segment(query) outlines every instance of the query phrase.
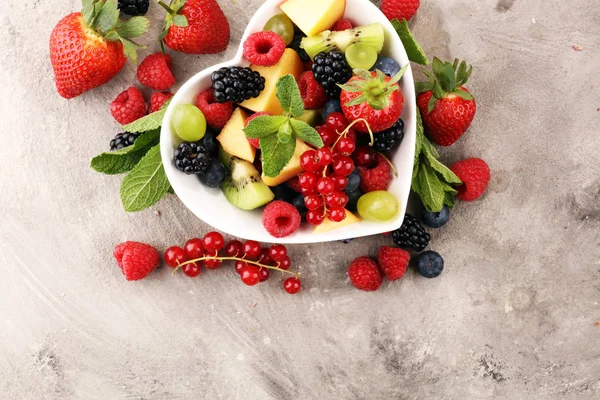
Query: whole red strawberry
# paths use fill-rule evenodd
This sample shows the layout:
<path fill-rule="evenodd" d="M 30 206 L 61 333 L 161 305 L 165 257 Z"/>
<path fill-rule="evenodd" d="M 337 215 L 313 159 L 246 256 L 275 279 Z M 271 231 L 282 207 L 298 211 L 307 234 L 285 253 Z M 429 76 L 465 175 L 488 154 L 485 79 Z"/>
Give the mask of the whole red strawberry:
<path fill-rule="evenodd" d="M 382 0 L 381 6 L 381 10 L 386 17 L 390 20 L 397 19 L 401 21 L 403 19 L 410 20 L 416 13 L 420 6 L 420 0 Z"/>
<path fill-rule="evenodd" d="M 148 110 L 149 114 L 160 110 L 166 101 L 175 96 L 171 93 L 167 92 L 153 92 L 151 96 L 150 103 Z"/>
<path fill-rule="evenodd" d="M 463 86 L 467 81 L 472 71 L 472 66 L 467 71 L 467 64 L 463 61 L 459 67 L 457 59 L 453 64 L 445 63 L 434 57 L 433 66 L 433 75 L 429 74 L 431 81 L 417 84 L 417 105 L 421 113 L 426 135 L 439 145 L 449 146 L 458 140 L 466 131 L 470 125 L 476 113 L 476 102 L 470 92 Z"/>
<path fill-rule="evenodd" d="M 110 108 L 111 113 L 115 120 L 122 125 L 128 124 L 146 115 L 147 110 L 145 101 L 140 90 L 132 86 L 126 90 L 119 94 L 115 100 L 111 103 Z"/>
<path fill-rule="evenodd" d="M 403 68 L 397 75 L 392 78 L 379 71 L 371 72 L 360 70 L 346 84 L 341 86 L 342 90 L 340 97 L 342 111 L 350 123 L 359 119 L 365 119 L 372 132 L 379 132 L 390 128 L 401 116 L 404 98 L 398 83 L 406 68 Z M 361 121 L 354 126 L 358 132 L 369 132 L 367 126 Z"/>
<path fill-rule="evenodd" d="M 382 277 L 378 265 L 373 260 L 368 257 L 359 257 L 351 263 L 348 269 L 348 275 L 350 280 L 355 287 L 361 290 L 370 291 L 374 291 L 378 289 L 382 283 Z"/>
<path fill-rule="evenodd" d="M 174 50 L 189 54 L 213 54 L 221 52 L 227 48 L 230 37 L 230 27 L 227 19 L 216 0 L 172 0 L 169 6 L 159 0 L 159 4 L 169 12 L 165 19 L 161 36 L 161 41 L 170 48 Z"/>
<path fill-rule="evenodd" d="M 135 61 L 137 45 L 129 39 L 143 34 L 147 30 L 149 23 L 145 17 L 140 17 L 124 22 L 118 20 L 117 0 L 97 0 L 86 2 L 87 7 L 80 12 L 70 14 L 63 18 L 54 28 L 50 36 L 49 46 L 50 50 L 50 58 L 54 72 L 56 85 L 59 94 L 63 97 L 69 99 L 78 96 L 86 91 L 99 86 L 109 81 L 118 74 L 125 64 L 127 56 Z"/>
<path fill-rule="evenodd" d="M 361 190 L 365 193 L 381 190 L 387 190 L 387 189 L 392 178 L 392 172 L 388 161 L 380 154 L 375 154 L 375 160 L 376 164 L 371 168 L 367 167 L 357 167 L 358 172 L 361 179 L 360 186 Z"/>
<path fill-rule="evenodd" d="M 464 184 L 457 188 L 458 192 L 458 199 L 465 201 L 472 201 L 477 199 L 483 195 L 489 183 L 491 176 L 489 167 L 485 161 L 479 158 L 470 158 L 454 163 L 450 168 Z"/>
<path fill-rule="evenodd" d="M 131 241 L 127 241 L 116 246 L 113 252 L 113 254 L 126 279 L 129 281 L 139 280 L 144 278 L 158 266 L 159 262 L 159 253 L 155 248 L 147 244 Z"/>
<path fill-rule="evenodd" d="M 400 248 L 395 248 L 384 246 L 382 246 L 379 250 L 377 259 L 382 271 L 387 279 L 391 281 L 397 280 L 403 277 L 403 276 L 406 271 L 410 258 L 410 254 L 406 251 Z"/>

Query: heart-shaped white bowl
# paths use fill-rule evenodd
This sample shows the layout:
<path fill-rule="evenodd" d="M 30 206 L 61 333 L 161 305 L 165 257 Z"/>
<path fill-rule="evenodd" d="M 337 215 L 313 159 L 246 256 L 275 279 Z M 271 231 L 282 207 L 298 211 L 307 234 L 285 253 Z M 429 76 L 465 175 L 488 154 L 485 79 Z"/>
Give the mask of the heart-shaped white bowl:
<path fill-rule="evenodd" d="M 395 219 L 382 223 L 363 221 L 317 235 L 312 234 L 313 227 L 305 222 L 294 234 L 284 238 L 275 238 L 266 231 L 261 222 L 262 210 L 246 211 L 237 208 L 230 204 L 219 189 L 209 188 L 201 184 L 197 177 L 187 175 L 176 169 L 172 160 L 174 148 L 181 142 L 171 129 L 171 120 L 175 106 L 179 104 L 193 104 L 198 93 L 211 86 L 211 73 L 224 66 L 247 66 L 248 62 L 243 57 L 243 50 L 241 44 L 237 54 L 232 60 L 208 68 L 196 74 L 183 85 L 173 98 L 167 110 L 162 126 L 160 144 L 162 159 L 167 176 L 176 194 L 187 207 L 198 217 L 218 230 L 238 237 L 260 241 L 296 244 L 333 241 L 372 235 L 394 230 L 401 226 L 404 217 L 411 184 L 416 135 L 416 105 L 413 76 L 410 65 L 400 83 L 405 102 L 402 115 L 405 125 L 405 134 L 402 143 L 393 153 L 391 160 L 398 172 L 398 177 L 393 180 L 388 189 L 400 202 L 400 211 Z M 384 26 L 385 34 L 385 44 L 382 54 L 392 57 L 402 66 L 410 63 L 402 43 L 391 24 L 375 5 L 368 0 L 346 0 L 345 18 L 350 20 L 356 25 L 365 25 L 378 22 Z M 283 0 L 267 0 L 257 11 L 249 22 L 241 41 L 242 45 L 251 33 L 261 31 L 266 21 L 274 15 L 282 13 L 279 7 Z"/>

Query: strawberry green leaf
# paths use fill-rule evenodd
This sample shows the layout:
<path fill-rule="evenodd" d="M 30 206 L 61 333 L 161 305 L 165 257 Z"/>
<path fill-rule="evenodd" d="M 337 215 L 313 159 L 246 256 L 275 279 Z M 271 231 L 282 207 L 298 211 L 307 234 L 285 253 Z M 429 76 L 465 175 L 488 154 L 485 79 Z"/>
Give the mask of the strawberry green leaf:
<path fill-rule="evenodd" d="M 96 29 L 103 33 L 106 33 L 115 28 L 117 24 L 119 17 L 119 11 L 117 7 L 117 0 L 107 0 L 102 7 L 95 18 L 94 25 Z"/>
<path fill-rule="evenodd" d="M 162 109 L 151 114 L 145 116 L 129 124 L 123 126 L 123 129 L 127 132 L 144 132 L 154 130 L 160 128 L 166 111 L 163 107 Z"/>
<path fill-rule="evenodd" d="M 425 65 L 429 65 L 429 61 L 425 53 L 422 48 L 416 40 L 413 35 L 408 26 L 408 23 L 404 18 L 401 22 L 397 19 L 393 19 L 391 22 L 393 26 L 401 40 L 408 56 L 409 60 L 418 64 Z"/>
<path fill-rule="evenodd" d="M 301 94 L 296 81 L 293 75 L 289 74 L 280 78 L 276 85 L 277 92 L 276 93 L 278 99 L 284 112 L 295 118 L 304 114 L 305 109 Z"/>
<path fill-rule="evenodd" d="M 262 153 L 262 159 L 263 173 L 268 177 L 276 177 L 290 161 L 295 151 L 296 141 L 292 140 L 288 143 L 281 143 L 276 135 L 265 136 L 260 138 L 260 146 Z"/>
<path fill-rule="evenodd" d="M 415 84 L 415 90 L 417 94 L 423 93 L 425 92 L 433 89 L 433 84 L 428 82 L 418 82 L 416 83 Z"/>
<path fill-rule="evenodd" d="M 459 61 L 456 57 L 452 65 L 453 70 L 456 71 L 456 70 L 458 66 Z"/>
<path fill-rule="evenodd" d="M 444 98 L 446 94 L 445 92 L 438 81 L 436 79 L 436 81 L 433 88 L 434 96 L 438 99 Z"/>
<path fill-rule="evenodd" d="M 111 175 L 123 173 L 132 169 L 141 159 L 150 147 L 154 146 L 159 143 L 160 132 L 159 128 L 141 134 L 132 145 L 116 151 L 105 152 L 93 158 L 90 165 L 92 168 L 98 172 Z"/>
<path fill-rule="evenodd" d="M 427 114 L 431 113 L 435 108 L 435 107 L 437 100 L 436 96 L 434 95 L 432 95 L 428 102 L 428 107 Z"/>
<path fill-rule="evenodd" d="M 312 127 L 308 124 L 302 121 L 291 119 L 290 122 L 294 133 L 298 138 L 307 143 L 318 148 L 323 148 L 324 144 L 318 132 Z"/>
<path fill-rule="evenodd" d="M 129 39 L 124 38 L 120 38 L 123 45 L 123 50 L 126 57 L 134 62 L 137 62 L 137 49 L 140 48 L 145 48 L 145 46 L 141 46 Z"/>
<path fill-rule="evenodd" d="M 444 63 L 442 69 L 442 74 L 438 78 L 439 81 L 442 88 L 445 92 L 451 92 L 455 90 L 456 86 L 456 79 L 454 70 L 450 63 Z"/>
<path fill-rule="evenodd" d="M 187 19 L 184 15 L 180 14 L 176 14 L 178 15 L 174 15 L 172 20 L 174 25 L 178 27 L 187 27 L 189 24 Z"/>
<path fill-rule="evenodd" d="M 408 68 L 409 66 L 409 64 L 405 64 L 401 69 L 389 82 L 386 83 L 389 85 L 391 85 L 400 81 L 400 80 Z"/>
<path fill-rule="evenodd" d="M 147 31 L 150 24 L 149 20 L 147 18 L 139 16 L 135 16 L 120 24 L 117 28 L 117 32 L 121 37 L 126 38 L 133 38 L 138 37 L 142 35 Z"/>
<path fill-rule="evenodd" d="M 247 126 L 243 130 L 247 137 L 252 138 L 259 138 L 269 136 L 274 134 L 278 132 L 281 126 L 287 122 L 289 118 L 284 116 L 260 116 L 250 121 Z"/>
<path fill-rule="evenodd" d="M 170 185 L 165 172 L 160 152 L 160 146 L 156 145 L 148 151 L 148 152 L 123 180 L 120 193 L 122 203 L 125 211 L 130 212 L 140 211 L 153 205 L 166 195 L 170 188 Z"/>
<path fill-rule="evenodd" d="M 455 94 L 465 100 L 473 100 L 474 98 L 470 93 L 462 89 L 457 89 L 457 90 L 453 92 Z"/>
<path fill-rule="evenodd" d="M 372 79 L 372 75 L 370 72 L 363 69 L 353 69 L 353 74 L 364 80 L 367 80 Z M 385 75 L 385 73 L 383 76 L 384 79 Z"/>

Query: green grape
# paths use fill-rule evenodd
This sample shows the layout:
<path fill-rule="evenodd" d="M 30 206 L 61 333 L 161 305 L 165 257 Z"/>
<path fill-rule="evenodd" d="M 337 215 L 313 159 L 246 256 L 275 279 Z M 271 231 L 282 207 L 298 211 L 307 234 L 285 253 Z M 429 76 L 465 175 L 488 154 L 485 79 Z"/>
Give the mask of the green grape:
<path fill-rule="evenodd" d="M 367 70 L 371 69 L 377 60 L 377 54 L 376 50 L 372 47 L 368 45 L 361 43 L 356 43 L 348 46 L 345 52 L 346 59 L 351 68 L 355 68 Z"/>
<path fill-rule="evenodd" d="M 284 14 L 279 14 L 270 18 L 263 27 L 263 31 L 271 31 L 279 35 L 285 42 L 286 46 L 290 44 L 294 37 L 294 27 L 292 21 Z"/>
<path fill-rule="evenodd" d="M 176 106 L 172 118 L 172 128 L 181 139 L 185 141 L 191 142 L 200 140 L 204 135 L 206 131 L 206 120 L 202 111 L 192 104 L 181 104 Z"/>
<path fill-rule="evenodd" d="M 369 221 L 380 222 L 388 221 L 394 218 L 398 214 L 399 208 L 398 200 L 390 192 L 384 191 L 375 191 L 364 194 L 358 201 L 357 206 L 359 215 L 364 219 Z"/>

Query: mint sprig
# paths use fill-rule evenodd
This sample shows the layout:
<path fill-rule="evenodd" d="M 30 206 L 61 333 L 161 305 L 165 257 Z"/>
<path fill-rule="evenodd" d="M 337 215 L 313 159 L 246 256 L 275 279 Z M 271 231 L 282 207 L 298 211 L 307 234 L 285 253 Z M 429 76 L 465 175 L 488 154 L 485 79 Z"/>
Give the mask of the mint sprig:
<path fill-rule="evenodd" d="M 413 35 L 408 26 L 408 22 L 404 18 L 401 22 L 397 19 L 393 19 L 391 23 L 396 31 L 402 42 L 408 57 L 410 61 L 418 64 L 425 65 L 429 65 L 429 61 L 425 53 L 419 44 L 415 39 Z"/>
<path fill-rule="evenodd" d="M 166 101 L 160 110 L 153 113 L 145 116 L 129 124 L 123 126 L 123 129 L 127 132 L 135 133 L 136 132 L 144 132 L 157 129 L 161 127 L 163 118 L 164 118 L 166 111 L 167 102 Z"/>
<path fill-rule="evenodd" d="M 425 136 L 421 114 L 417 108 L 417 125 L 416 148 L 413 173 L 412 186 L 413 191 L 419 195 L 425 208 L 431 212 L 438 212 L 446 205 L 451 208 L 454 206 L 455 196 L 457 192 L 452 185 L 459 185 L 463 183 L 460 180 L 454 173 L 438 160 L 439 154 L 435 148 Z"/>
<path fill-rule="evenodd" d="M 160 130 L 156 129 L 141 134 L 132 145 L 116 151 L 105 152 L 95 157 L 91 160 L 90 166 L 98 172 L 110 175 L 123 173 L 132 170 L 150 148 L 158 144 L 160 135 Z"/>
<path fill-rule="evenodd" d="M 262 116 L 254 119 L 243 129 L 248 138 L 259 138 L 262 154 L 263 173 L 268 177 L 275 177 L 282 171 L 292 158 L 295 151 L 297 138 L 317 148 L 323 147 L 323 142 L 317 131 L 305 122 L 296 119 L 304 114 L 305 109 L 301 94 L 294 76 L 289 74 L 280 78 L 276 85 L 276 95 L 285 114 L 280 116 Z"/>

